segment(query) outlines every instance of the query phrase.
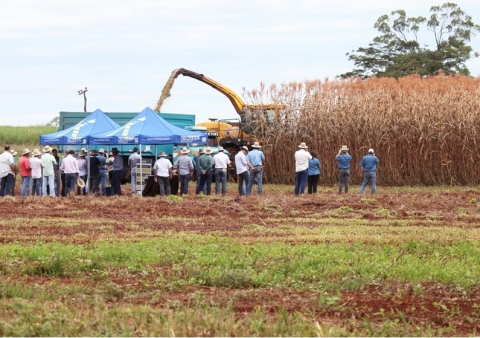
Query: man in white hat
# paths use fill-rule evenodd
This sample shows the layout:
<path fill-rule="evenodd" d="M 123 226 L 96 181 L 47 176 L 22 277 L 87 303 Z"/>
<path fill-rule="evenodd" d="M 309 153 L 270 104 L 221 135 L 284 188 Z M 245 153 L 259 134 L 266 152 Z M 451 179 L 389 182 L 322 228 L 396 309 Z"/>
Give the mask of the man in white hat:
<path fill-rule="evenodd" d="M 231 162 L 228 156 L 224 152 L 224 148 L 220 146 L 218 149 L 218 154 L 214 155 L 213 160 L 215 168 L 215 193 L 218 195 L 220 192 L 220 184 L 221 186 L 221 192 L 224 197 L 226 195 L 227 181 L 227 173 L 228 167 Z"/>
<path fill-rule="evenodd" d="M 197 180 L 196 181 L 196 191 L 200 185 L 201 175 L 201 170 L 199 164 L 199 159 L 204 153 L 204 149 L 202 148 L 201 147 L 198 151 L 198 152 L 194 157 L 193 159 L 195 170 Z M 203 191 L 205 195 L 206 193 L 206 187 L 204 187 Z"/>
<path fill-rule="evenodd" d="M 35 195 L 39 196 L 43 195 L 41 190 L 43 184 L 42 171 L 44 167 L 43 161 L 40 158 L 42 154 L 38 149 L 34 149 L 32 156 L 29 160 L 31 169 L 32 176 L 31 183 L 31 196 Z"/>
<path fill-rule="evenodd" d="M 335 159 L 338 165 L 339 169 L 339 180 L 338 193 L 341 194 L 343 184 L 345 187 L 345 193 L 348 193 L 349 184 L 350 170 L 350 163 L 352 159 L 351 155 L 348 154 L 349 148 L 344 144 L 340 149 Z"/>
<path fill-rule="evenodd" d="M 178 170 L 179 179 L 180 187 L 180 195 L 188 195 L 188 184 L 190 180 L 190 176 L 193 174 L 194 166 L 192 160 L 188 155 L 190 151 L 185 147 L 181 150 L 181 154 L 178 158 L 174 165 L 174 169 Z"/>
<path fill-rule="evenodd" d="M 75 187 L 78 177 L 80 177 L 79 170 L 78 160 L 74 156 L 74 150 L 69 150 L 67 155 L 62 161 L 60 166 L 60 170 L 65 173 L 65 194 L 67 195 L 74 192 Z"/>
<path fill-rule="evenodd" d="M 22 155 L 19 160 L 19 170 L 22 182 L 20 196 L 27 196 L 30 192 L 31 176 L 32 178 L 31 168 L 29 158 L 30 152 L 31 151 L 27 148 L 23 150 Z"/>
<path fill-rule="evenodd" d="M 138 153 L 138 147 L 134 147 L 133 149 L 133 153 L 129 156 L 128 160 L 128 164 L 130 173 L 131 181 L 131 193 L 132 195 L 136 193 L 136 176 L 137 164 L 141 162 L 141 157 Z"/>
<path fill-rule="evenodd" d="M 47 196 L 47 183 L 50 188 L 50 196 L 55 198 L 55 184 L 54 167 L 57 163 L 55 157 L 51 153 L 52 148 L 48 145 L 44 147 L 44 153 L 41 158 L 44 164 L 43 173 L 43 177 L 42 192 L 43 196 Z"/>
<path fill-rule="evenodd" d="M 5 151 L 0 155 L 0 176 L 1 180 L 0 195 L 2 197 L 11 194 L 14 184 L 13 186 L 14 179 L 15 181 L 16 170 L 12 153 L 10 151 L 10 145 L 5 145 L 4 148 Z"/>
<path fill-rule="evenodd" d="M 304 195 L 306 184 L 308 177 L 308 172 L 309 162 L 312 158 L 311 154 L 308 151 L 308 146 L 303 142 L 298 146 L 299 150 L 294 154 L 296 171 L 295 178 L 295 188 L 294 190 L 295 196 Z"/>
<path fill-rule="evenodd" d="M 196 190 L 196 194 L 201 194 L 199 193 L 203 191 L 205 195 L 210 195 L 211 193 L 212 173 L 212 169 L 214 164 L 213 159 L 211 155 L 213 150 L 209 147 L 207 147 L 203 155 L 199 157 L 198 161 L 200 172 L 200 176 L 198 179 L 200 183 Z"/>
<path fill-rule="evenodd" d="M 360 163 L 361 170 L 364 174 L 364 180 L 360 188 L 359 192 L 361 195 L 369 182 L 371 185 L 371 193 L 374 194 L 376 193 L 376 173 L 377 165 L 379 162 L 378 158 L 374 155 L 374 149 L 370 148 L 368 151 L 368 154 L 363 157 Z"/>
<path fill-rule="evenodd" d="M 246 158 L 247 158 L 248 166 L 250 170 L 249 178 L 249 182 L 247 186 L 247 194 L 252 194 L 253 186 L 255 180 L 257 181 L 258 189 L 258 194 L 262 196 L 263 190 L 263 186 L 262 182 L 263 176 L 263 165 L 265 161 L 265 157 L 263 153 L 259 148 L 261 148 L 258 141 L 253 143 L 252 147 L 252 151 L 249 152 Z"/>
<path fill-rule="evenodd" d="M 245 184 L 248 188 L 249 184 L 249 173 L 248 169 L 249 169 L 246 155 L 248 154 L 248 147 L 242 145 L 242 147 L 235 157 L 235 162 L 236 172 L 238 179 L 238 189 L 239 195 L 245 195 L 246 193 L 245 188 Z"/>
<path fill-rule="evenodd" d="M 170 180 L 173 176 L 172 167 L 173 167 L 165 152 L 161 151 L 159 159 L 155 163 L 153 167 L 154 181 L 159 183 L 160 196 L 167 196 L 171 195 L 171 189 Z"/>
<path fill-rule="evenodd" d="M 106 186 L 108 173 L 107 172 L 106 163 L 107 159 L 105 156 L 105 150 L 103 149 L 99 149 L 97 157 L 100 162 L 99 171 L 100 176 L 101 188 L 102 195 L 106 195 Z"/>

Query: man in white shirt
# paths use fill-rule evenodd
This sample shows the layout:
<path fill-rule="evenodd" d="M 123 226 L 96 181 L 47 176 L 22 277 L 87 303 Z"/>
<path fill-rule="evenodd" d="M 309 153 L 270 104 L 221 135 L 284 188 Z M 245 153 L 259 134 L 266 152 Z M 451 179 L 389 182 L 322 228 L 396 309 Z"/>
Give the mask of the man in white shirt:
<path fill-rule="evenodd" d="M 47 196 L 47 181 L 50 188 L 50 196 L 55 197 L 55 191 L 54 187 L 55 183 L 54 166 L 58 164 L 54 156 L 50 154 L 52 148 L 48 145 L 44 147 L 44 153 L 41 158 L 44 164 L 43 173 L 43 179 L 42 192 L 43 196 Z"/>
<path fill-rule="evenodd" d="M 244 146 L 240 150 L 235 157 L 235 164 L 238 181 L 239 186 L 238 187 L 239 195 L 246 195 L 246 189 L 249 185 L 249 176 L 248 165 L 246 155 L 248 152 L 248 147 Z"/>
<path fill-rule="evenodd" d="M 173 177 L 172 168 L 173 167 L 170 161 L 166 158 L 167 156 L 163 150 L 160 154 L 160 158 L 156 161 L 153 168 L 154 180 L 158 182 L 161 196 L 167 196 L 171 195 L 171 191 L 170 180 Z"/>
<path fill-rule="evenodd" d="M 31 192 L 31 196 L 35 195 L 40 196 L 42 195 L 41 188 L 42 190 L 42 173 L 44 166 L 43 162 L 40 158 L 42 154 L 38 149 L 34 149 L 33 156 L 29 159 L 30 163 L 32 177 Z"/>
<path fill-rule="evenodd" d="M 74 193 L 75 184 L 79 176 L 79 172 L 78 161 L 74 156 L 74 150 L 70 150 L 67 155 L 62 161 L 60 168 L 65 174 L 65 193 L 67 196 L 70 192 Z"/>
<path fill-rule="evenodd" d="M 0 156 L 0 176 L 1 180 L 0 195 L 2 197 L 11 194 L 14 185 L 13 184 L 15 179 L 16 171 L 14 163 L 13 155 L 10 151 L 10 146 L 5 144 L 4 151 Z"/>
<path fill-rule="evenodd" d="M 218 195 L 220 192 L 220 183 L 222 187 L 222 195 L 224 196 L 226 195 L 227 169 L 231 162 L 228 156 L 223 151 L 225 150 L 221 146 L 218 148 L 218 152 L 213 158 L 215 169 L 215 183 L 216 181 L 215 189 L 215 193 Z"/>
<path fill-rule="evenodd" d="M 296 172 L 295 176 L 296 180 L 295 185 L 295 196 L 304 195 L 304 191 L 306 186 L 306 182 L 308 177 L 308 172 L 309 160 L 313 158 L 309 152 L 308 153 L 308 148 L 304 141 L 297 147 L 301 148 L 295 153 L 295 160 Z"/>

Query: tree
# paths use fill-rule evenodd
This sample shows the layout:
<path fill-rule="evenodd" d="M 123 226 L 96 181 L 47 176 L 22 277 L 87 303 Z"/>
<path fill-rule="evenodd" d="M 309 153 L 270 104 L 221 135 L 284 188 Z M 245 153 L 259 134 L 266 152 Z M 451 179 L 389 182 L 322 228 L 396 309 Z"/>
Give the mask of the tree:
<path fill-rule="evenodd" d="M 58 127 L 59 125 L 59 116 L 54 117 L 51 121 L 50 119 L 50 122 L 46 123 L 45 126 Z"/>
<path fill-rule="evenodd" d="M 480 56 L 468 43 L 480 30 L 480 26 L 473 23 L 471 18 L 454 3 L 446 3 L 441 6 L 434 6 L 430 8 L 431 15 L 428 19 L 424 17 L 407 17 L 406 12 L 402 10 L 393 11 L 390 16 L 386 15 L 380 16 L 374 26 L 382 35 L 375 37 L 368 47 L 361 47 L 347 54 L 357 67 L 350 72 L 338 76 L 343 78 L 358 76 L 364 79 L 371 76 L 384 77 L 399 77 L 411 74 L 430 75 L 435 75 L 442 71 L 447 74 L 470 74 L 465 62 L 471 58 Z M 429 49 L 427 45 L 422 46 L 418 40 L 419 30 L 424 24 L 433 37 L 435 44 L 434 49 Z"/>

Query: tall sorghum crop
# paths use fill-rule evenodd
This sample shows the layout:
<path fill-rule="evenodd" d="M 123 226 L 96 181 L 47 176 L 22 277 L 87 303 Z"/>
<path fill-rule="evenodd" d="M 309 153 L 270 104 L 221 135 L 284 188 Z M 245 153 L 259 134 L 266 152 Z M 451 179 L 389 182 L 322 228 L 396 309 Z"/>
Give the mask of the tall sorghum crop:
<path fill-rule="evenodd" d="M 310 80 L 273 85 L 268 90 L 263 83 L 258 89 L 243 92 L 247 102 L 256 104 L 269 103 L 283 104 L 284 108 L 273 113 L 253 112 L 254 118 L 252 125 L 254 136 L 262 141 L 267 158 L 265 171 L 268 181 L 276 183 L 292 183 L 294 179 L 294 154 L 301 142 L 306 142 L 310 149 L 316 151 L 322 164 L 321 183 L 333 183 L 337 181 L 338 171 L 335 158 L 341 145 L 347 145 L 353 158 L 351 165 L 351 183 L 360 183 L 359 161 L 373 147 L 380 162 L 377 174 L 379 184 L 399 185 L 480 184 L 480 78 L 438 75 L 434 77 L 422 78 L 416 75 L 398 79 L 382 78 L 335 80 Z"/>

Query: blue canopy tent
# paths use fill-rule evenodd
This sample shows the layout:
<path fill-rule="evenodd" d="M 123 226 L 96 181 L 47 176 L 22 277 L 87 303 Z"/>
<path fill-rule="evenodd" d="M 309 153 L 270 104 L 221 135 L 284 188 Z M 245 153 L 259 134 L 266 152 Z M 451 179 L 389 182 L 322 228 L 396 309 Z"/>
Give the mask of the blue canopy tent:
<path fill-rule="evenodd" d="M 40 145 L 87 145 L 87 153 L 89 150 L 88 135 L 105 132 L 120 127 L 120 125 L 115 122 L 106 115 L 99 109 L 97 109 L 84 119 L 72 127 L 53 133 L 40 136 Z M 90 176 L 90 167 L 88 164 L 88 171 L 87 186 Z"/>
<path fill-rule="evenodd" d="M 106 115 L 99 109 L 95 110 L 95 111 L 80 122 L 69 128 L 53 133 L 40 136 L 40 145 L 88 145 L 88 136 L 91 135 L 109 131 L 121 126 L 115 122 Z"/>
<path fill-rule="evenodd" d="M 207 143 L 208 139 L 208 134 L 188 130 L 177 127 L 169 123 L 151 109 L 147 107 L 129 122 L 122 126 L 113 130 L 89 136 L 88 143 L 94 145 L 111 145 L 134 144 L 138 144 L 140 149 L 140 157 L 142 154 L 142 145 L 186 144 L 193 143 Z M 142 170 L 140 175 L 143 176 Z"/>
<path fill-rule="evenodd" d="M 196 142 L 207 143 L 207 133 L 202 133 L 191 131 L 174 126 L 165 120 L 151 109 L 147 107 L 140 113 L 125 125 L 110 131 L 88 136 L 88 140 L 89 144 L 101 145 L 102 144 L 108 145 L 117 144 L 146 144 L 151 145 L 174 144 L 184 144 Z"/>

